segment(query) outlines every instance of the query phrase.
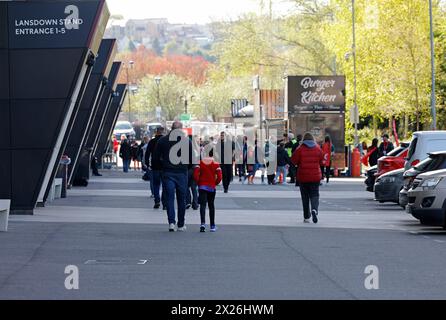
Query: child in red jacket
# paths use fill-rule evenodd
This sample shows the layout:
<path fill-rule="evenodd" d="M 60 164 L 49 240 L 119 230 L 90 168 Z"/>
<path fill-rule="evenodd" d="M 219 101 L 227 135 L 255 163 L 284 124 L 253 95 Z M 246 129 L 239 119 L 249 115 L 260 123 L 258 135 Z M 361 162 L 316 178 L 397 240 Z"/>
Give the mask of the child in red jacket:
<path fill-rule="evenodd" d="M 198 183 L 200 208 L 201 222 L 200 232 L 206 232 L 206 206 L 209 205 L 209 211 L 211 227 L 210 231 L 215 232 L 217 231 L 215 223 L 215 207 L 214 203 L 216 195 L 216 187 L 222 180 L 222 171 L 219 164 L 211 157 L 201 159 L 200 165 L 195 168 L 194 173 L 194 180 Z"/>

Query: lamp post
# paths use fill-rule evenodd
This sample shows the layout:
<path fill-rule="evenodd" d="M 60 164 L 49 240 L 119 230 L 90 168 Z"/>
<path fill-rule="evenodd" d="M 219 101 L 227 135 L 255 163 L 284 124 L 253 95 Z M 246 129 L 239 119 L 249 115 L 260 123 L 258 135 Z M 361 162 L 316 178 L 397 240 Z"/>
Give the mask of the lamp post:
<path fill-rule="evenodd" d="M 157 86 L 157 104 L 156 113 L 157 121 L 160 121 L 161 115 L 161 109 L 160 92 L 160 85 L 162 80 L 161 77 L 157 76 L 154 80 Z"/>
<path fill-rule="evenodd" d="M 437 128 L 436 102 L 436 91 L 435 68 L 435 49 L 434 44 L 433 21 L 433 15 L 432 0 L 429 0 L 430 27 L 430 35 L 431 57 L 431 80 L 432 84 L 431 101 L 431 106 L 432 126 L 432 130 L 436 130 Z"/>
<path fill-rule="evenodd" d="M 131 86 L 129 74 L 129 69 L 133 68 L 134 64 L 134 61 L 129 61 L 126 67 L 127 80 L 127 84 L 129 91 L 131 90 Z M 128 95 L 129 113 L 129 122 L 131 122 L 131 96 L 130 91 Z"/>
<path fill-rule="evenodd" d="M 184 110 L 185 114 L 188 114 L 188 107 L 189 101 L 191 101 L 196 97 L 194 96 L 193 95 L 188 98 L 187 95 L 181 97 L 184 99 Z"/>
<path fill-rule="evenodd" d="M 358 121 L 357 121 L 359 113 L 357 102 L 357 76 L 356 55 L 356 37 L 355 16 L 355 0 L 352 0 L 352 28 L 353 38 L 352 53 L 353 57 L 354 79 L 354 116 L 355 138 L 355 146 L 359 146 L 358 125 Z"/>

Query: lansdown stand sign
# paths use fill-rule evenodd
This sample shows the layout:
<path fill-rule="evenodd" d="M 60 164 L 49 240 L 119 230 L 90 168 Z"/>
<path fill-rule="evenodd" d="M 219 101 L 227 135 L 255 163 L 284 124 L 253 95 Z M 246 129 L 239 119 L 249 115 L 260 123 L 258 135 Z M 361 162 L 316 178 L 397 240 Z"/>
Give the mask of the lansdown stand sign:
<path fill-rule="evenodd" d="M 79 30 L 79 28 L 84 22 L 84 20 L 79 18 L 79 10 L 78 6 L 68 5 L 64 11 L 68 16 L 62 19 L 29 19 L 25 20 L 21 19 L 16 19 L 14 23 L 15 27 L 15 35 L 43 35 L 66 34 L 68 30 Z"/>

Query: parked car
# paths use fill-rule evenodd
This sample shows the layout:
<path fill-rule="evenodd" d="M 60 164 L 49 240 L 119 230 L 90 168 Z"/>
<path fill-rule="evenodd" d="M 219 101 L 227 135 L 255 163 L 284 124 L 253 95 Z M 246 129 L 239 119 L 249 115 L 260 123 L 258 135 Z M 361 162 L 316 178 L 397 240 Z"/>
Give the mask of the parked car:
<path fill-rule="evenodd" d="M 374 192 L 374 186 L 375 184 L 378 171 L 378 166 L 373 166 L 366 171 L 366 178 L 365 182 L 366 186 L 366 190 L 370 192 Z M 400 156 L 404 153 L 405 149 L 405 145 L 401 145 L 388 154 L 388 156 L 380 158 L 384 160 L 389 158 L 392 157 Z"/>
<path fill-rule="evenodd" d="M 404 142 L 406 143 L 401 143 L 399 147 L 397 148 L 387 156 L 381 157 L 378 161 L 378 171 L 375 177 L 379 177 L 384 174 L 398 169 L 404 168 L 406 159 L 407 158 L 410 144 L 409 142 Z"/>
<path fill-rule="evenodd" d="M 136 134 L 131 123 L 127 121 L 118 121 L 113 132 L 113 134 L 119 142 L 121 140 L 121 136 L 124 135 L 126 136 L 128 140 L 131 140 L 135 139 Z"/>
<path fill-rule="evenodd" d="M 146 129 L 146 135 L 150 137 L 153 137 L 155 135 L 157 128 L 163 127 L 164 126 L 160 123 L 148 123 Z"/>
<path fill-rule="evenodd" d="M 398 169 L 384 174 L 376 179 L 376 182 L 374 186 L 375 199 L 381 203 L 390 202 L 399 203 L 399 194 L 404 185 L 404 180 L 403 176 L 404 172 L 404 168 Z"/>
<path fill-rule="evenodd" d="M 439 170 L 446 169 L 446 151 L 441 151 L 439 152 L 434 152 L 429 154 L 429 157 L 418 164 L 414 167 L 408 170 L 404 174 L 404 187 L 401 191 L 399 197 L 399 203 L 404 209 L 409 202 L 408 195 L 409 191 L 412 187 L 415 180 L 419 175 L 427 172 Z"/>
<path fill-rule="evenodd" d="M 431 171 L 420 175 L 416 178 L 412 187 L 409 191 L 409 203 L 407 207 L 407 212 L 411 214 L 423 224 L 435 226 L 441 226 L 446 229 L 446 170 Z"/>
<path fill-rule="evenodd" d="M 408 170 L 427 158 L 429 153 L 432 152 L 446 150 L 446 131 L 424 131 L 422 132 L 415 132 L 409 148 L 409 152 L 406 161 L 405 165 L 405 169 Z"/>
<path fill-rule="evenodd" d="M 378 169 L 377 165 L 370 168 L 366 171 L 366 178 L 365 182 L 366 186 L 366 190 L 369 192 L 374 192 L 374 186 L 376 178 L 375 176 L 378 170 Z"/>

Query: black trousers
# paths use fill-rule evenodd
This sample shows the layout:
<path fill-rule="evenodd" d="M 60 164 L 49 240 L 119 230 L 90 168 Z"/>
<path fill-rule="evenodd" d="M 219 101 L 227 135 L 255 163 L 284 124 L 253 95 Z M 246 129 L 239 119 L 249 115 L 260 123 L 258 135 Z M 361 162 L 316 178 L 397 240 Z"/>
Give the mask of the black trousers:
<path fill-rule="evenodd" d="M 221 164 L 220 166 L 222 170 L 223 186 L 224 190 L 228 190 L 229 188 L 229 186 L 232 180 L 233 174 L 233 168 L 232 164 Z"/>
<path fill-rule="evenodd" d="M 323 181 L 324 177 L 326 178 L 326 182 L 329 183 L 330 176 L 331 172 L 331 166 L 325 167 L 322 166 L 321 168 L 322 176 L 323 176 L 322 179 Z"/>
<path fill-rule="evenodd" d="M 320 183 L 318 182 L 316 183 L 300 183 L 300 189 L 303 207 L 304 215 L 305 220 L 306 219 L 311 219 L 311 210 L 319 211 L 319 187 Z M 310 202 L 311 204 L 311 209 L 310 211 Z"/>
<path fill-rule="evenodd" d="M 206 224 L 206 207 L 208 204 L 209 208 L 210 224 L 211 226 L 215 226 L 215 206 L 214 201 L 215 203 L 216 192 L 211 192 L 203 190 L 199 190 L 200 213 L 201 219 L 201 224 Z"/>
<path fill-rule="evenodd" d="M 291 177 L 290 183 L 295 183 L 296 179 L 297 170 L 295 166 L 293 165 L 292 164 L 289 168 L 289 173 L 290 179 Z"/>

